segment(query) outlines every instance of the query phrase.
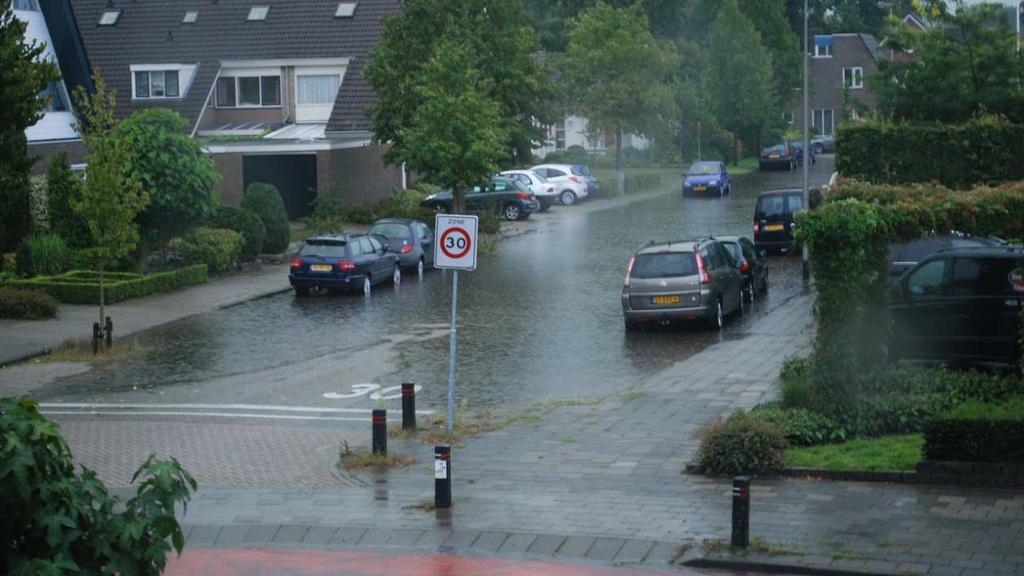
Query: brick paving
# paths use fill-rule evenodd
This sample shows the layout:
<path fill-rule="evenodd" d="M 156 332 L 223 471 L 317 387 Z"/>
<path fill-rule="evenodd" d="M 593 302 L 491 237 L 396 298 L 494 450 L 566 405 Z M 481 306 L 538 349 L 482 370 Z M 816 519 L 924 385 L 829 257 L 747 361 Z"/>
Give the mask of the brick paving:
<path fill-rule="evenodd" d="M 731 558 L 712 545 L 729 539 L 730 487 L 726 480 L 682 474 L 697 445 L 693 434 L 707 419 L 769 399 L 783 358 L 808 351 L 812 298 L 804 293 L 781 303 L 739 336 L 730 336 L 636 385 L 624 385 L 620 395 L 600 403 L 564 406 L 545 414 L 540 421 L 508 427 L 464 442 L 453 450 L 454 508 L 433 511 L 432 447 L 413 440 L 391 440 L 390 450 L 415 456 L 419 462 L 406 469 L 362 474 L 346 482 L 329 472 L 340 431 L 314 428 L 119 424 L 132 441 L 118 445 L 117 435 L 71 419 L 61 422 L 78 458 L 97 467 L 105 479 L 122 479 L 128 468 L 115 459 L 133 442 L 178 455 L 203 482 L 184 519 L 192 547 L 271 545 L 461 552 L 587 559 L 604 562 L 661 564 L 674 559 Z M 754 480 L 751 529 L 756 547 L 744 560 L 888 574 L 1024 574 L 1024 495 L 1007 490 L 781 479 Z M 221 447 L 181 440 L 190 436 L 201 439 L 226 438 Z M 132 451 L 124 460 L 138 462 L 138 453 Z M 345 435 L 353 443 L 366 443 L 366 439 Z"/>

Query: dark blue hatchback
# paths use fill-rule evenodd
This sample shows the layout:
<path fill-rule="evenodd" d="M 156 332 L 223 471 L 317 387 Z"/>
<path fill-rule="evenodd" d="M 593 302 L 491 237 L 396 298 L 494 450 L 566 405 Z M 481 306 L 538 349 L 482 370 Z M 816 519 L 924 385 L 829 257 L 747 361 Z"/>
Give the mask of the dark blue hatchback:
<path fill-rule="evenodd" d="M 314 237 L 307 240 L 291 263 L 289 281 L 298 296 L 308 296 L 313 289 L 324 289 L 331 292 L 344 291 L 371 293 L 373 285 L 385 282 L 401 283 L 401 273 L 398 255 L 389 250 L 386 239 L 374 235 L 354 234 L 341 234 Z"/>

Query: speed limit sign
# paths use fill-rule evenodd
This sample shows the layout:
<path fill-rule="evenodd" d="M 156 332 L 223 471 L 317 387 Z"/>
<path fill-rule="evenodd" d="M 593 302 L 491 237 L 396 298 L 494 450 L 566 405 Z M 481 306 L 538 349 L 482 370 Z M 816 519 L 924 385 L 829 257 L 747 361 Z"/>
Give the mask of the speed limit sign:
<path fill-rule="evenodd" d="M 438 214 L 435 221 L 435 242 L 434 265 L 437 269 L 476 270 L 478 216 L 456 215 L 444 215 Z"/>

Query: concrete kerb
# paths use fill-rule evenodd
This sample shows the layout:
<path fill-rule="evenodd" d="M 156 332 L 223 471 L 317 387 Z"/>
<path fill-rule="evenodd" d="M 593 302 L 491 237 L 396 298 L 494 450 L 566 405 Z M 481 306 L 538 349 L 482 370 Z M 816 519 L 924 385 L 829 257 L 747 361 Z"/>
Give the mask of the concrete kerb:
<path fill-rule="evenodd" d="M 694 568 L 775 574 L 821 576 L 898 576 L 897 574 L 888 572 L 877 572 L 829 568 L 754 559 L 732 559 L 708 557 L 689 560 L 680 563 L 681 565 Z"/>

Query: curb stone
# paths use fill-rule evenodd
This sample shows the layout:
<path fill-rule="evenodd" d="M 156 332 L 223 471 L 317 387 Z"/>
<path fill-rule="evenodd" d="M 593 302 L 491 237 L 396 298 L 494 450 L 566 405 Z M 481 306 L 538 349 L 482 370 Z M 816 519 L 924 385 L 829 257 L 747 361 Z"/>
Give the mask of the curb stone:
<path fill-rule="evenodd" d="M 702 568 L 774 574 L 821 576 L 899 576 L 895 573 L 883 572 L 858 571 L 801 565 L 797 564 L 751 560 L 738 560 L 714 558 L 700 558 L 681 562 L 681 565 L 693 568 Z"/>

